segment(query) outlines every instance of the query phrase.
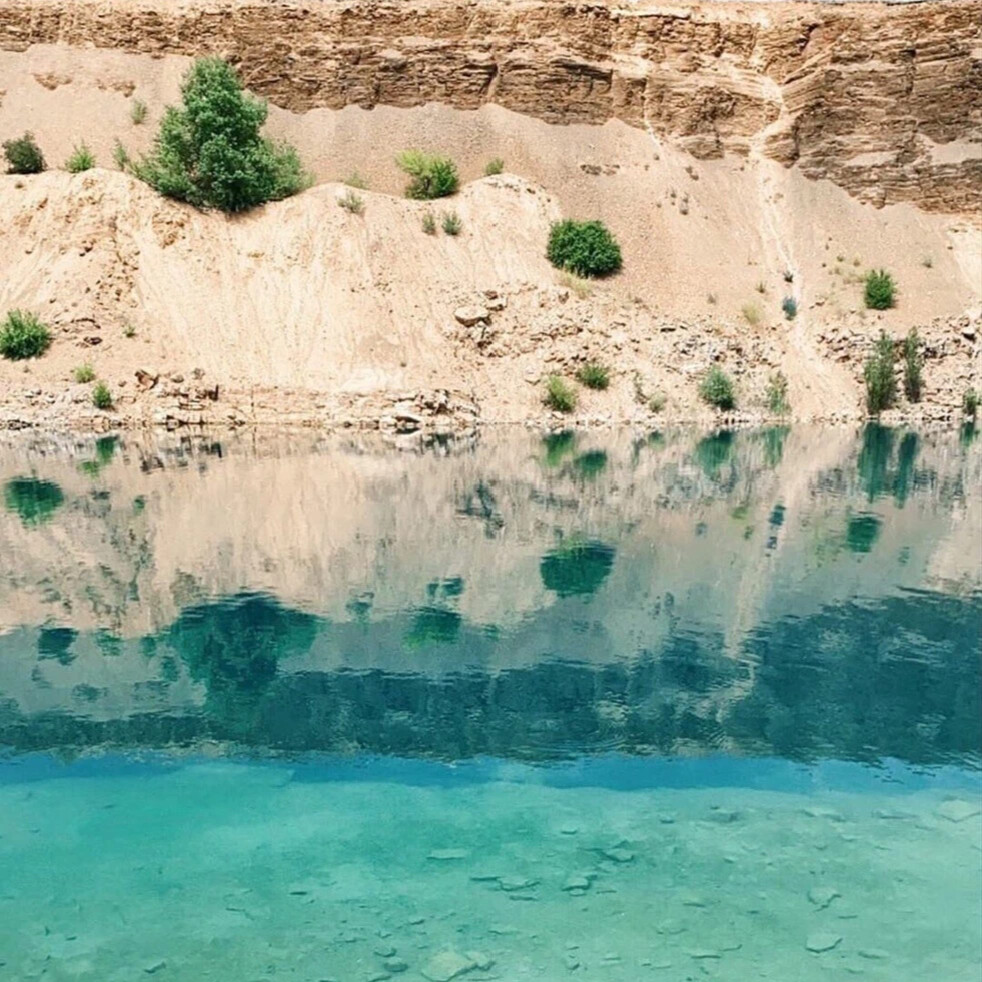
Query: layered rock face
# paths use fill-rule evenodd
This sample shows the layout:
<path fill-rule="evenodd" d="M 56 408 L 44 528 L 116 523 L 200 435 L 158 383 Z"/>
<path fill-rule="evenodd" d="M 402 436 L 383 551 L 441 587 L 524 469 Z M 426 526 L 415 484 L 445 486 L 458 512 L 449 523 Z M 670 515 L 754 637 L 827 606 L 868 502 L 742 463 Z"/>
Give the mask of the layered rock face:
<path fill-rule="evenodd" d="M 554 123 L 598 123 L 616 117 L 705 159 L 726 154 L 762 155 L 800 169 L 811 178 L 829 178 L 860 199 L 877 204 L 911 201 L 930 211 L 976 213 L 982 185 L 982 39 L 982 2 L 971 0 L 896 5 L 787 3 L 618 6 L 611 2 L 489 2 L 340 0 L 261 2 L 228 0 L 180 5 L 124 0 L 0 0 L 0 49 L 24 50 L 35 44 L 90 46 L 161 55 L 219 53 L 237 62 L 248 86 L 282 107 L 300 112 L 317 107 L 415 106 L 434 101 L 469 110 L 489 102 Z"/>

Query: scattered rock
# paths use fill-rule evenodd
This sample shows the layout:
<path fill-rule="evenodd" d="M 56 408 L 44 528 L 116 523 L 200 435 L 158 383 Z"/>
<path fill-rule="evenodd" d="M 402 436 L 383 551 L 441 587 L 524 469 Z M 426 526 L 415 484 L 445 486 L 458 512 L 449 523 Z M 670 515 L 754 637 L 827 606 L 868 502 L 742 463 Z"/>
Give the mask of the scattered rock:
<path fill-rule="evenodd" d="M 454 312 L 455 319 L 463 326 L 469 327 L 488 320 L 489 316 L 489 312 L 485 307 L 477 305 L 459 306 Z"/>
<path fill-rule="evenodd" d="M 890 957 L 888 952 L 882 949 L 872 948 L 863 948 L 858 950 L 858 953 L 861 957 L 872 960 L 885 960 Z"/>
<path fill-rule="evenodd" d="M 602 855 L 606 858 L 614 862 L 622 864 L 632 862 L 635 857 L 635 853 L 623 847 L 618 846 L 610 849 L 601 850 Z"/>
<path fill-rule="evenodd" d="M 571 874 L 565 881 L 562 886 L 562 891 L 583 892 L 589 890 L 591 883 L 591 878 L 582 874 Z"/>
<path fill-rule="evenodd" d="M 469 850 L 463 849 L 448 848 L 434 850 L 429 853 L 427 859 L 438 861 L 450 861 L 466 859 L 469 855 Z"/>
<path fill-rule="evenodd" d="M 808 936 L 805 946 L 807 950 L 816 953 L 822 953 L 835 949 L 842 942 L 842 936 L 827 932 L 818 932 Z"/>
<path fill-rule="evenodd" d="M 166 960 L 159 960 L 145 967 L 143 971 L 147 974 L 155 974 L 165 968 L 167 964 Z"/>
<path fill-rule="evenodd" d="M 977 802 L 972 802 L 961 799 L 949 799 L 941 804 L 935 813 L 939 816 L 954 823 L 960 823 L 982 813 L 982 806 Z"/>
<path fill-rule="evenodd" d="M 453 950 L 447 950 L 432 957 L 422 969 L 423 976 L 433 982 L 447 982 L 479 967 L 478 961 L 472 957 L 472 953 L 462 954 Z"/>
<path fill-rule="evenodd" d="M 396 957 L 388 959 L 384 962 L 384 968 L 389 972 L 395 974 L 402 973 L 408 969 L 408 963 L 400 958 Z"/>
<path fill-rule="evenodd" d="M 828 908 L 835 899 L 841 896 L 839 892 L 833 888 L 825 886 L 815 886 L 808 890 L 808 899 L 819 911 Z"/>

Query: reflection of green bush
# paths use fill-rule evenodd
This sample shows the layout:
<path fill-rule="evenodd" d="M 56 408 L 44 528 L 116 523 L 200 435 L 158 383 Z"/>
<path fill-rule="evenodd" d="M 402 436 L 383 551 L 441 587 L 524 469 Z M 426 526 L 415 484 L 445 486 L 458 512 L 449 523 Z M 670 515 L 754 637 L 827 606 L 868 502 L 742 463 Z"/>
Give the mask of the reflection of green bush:
<path fill-rule="evenodd" d="M 316 634 L 316 617 L 284 607 L 276 599 L 260 594 L 241 594 L 232 597 L 185 608 L 169 630 L 167 640 L 180 654 L 194 679 L 206 683 L 210 697 L 224 689 L 242 693 L 263 691 L 274 678 L 280 658 L 307 652 Z"/>
<path fill-rule="evenodd" d="M 38 659 L 53 659 L 64 665 L 68 665 L 74 660 L 75 656 L 70 650 L 77 636 L 77 631 L 70 628 L 41 628 L 38 639 Z"/>
<path fill-rule="evenodd" d="M 113 458 L 117 444 L 117 436 L 107 436 L 98 439 L 95 444 L 95 459 L 79 463 L 79 471 L 95 478 L 101 471 Z"/>
<path fill-rule="evenodd" d="M 566 543 L 544 555 L 540 563 L 540 574 L 545 587 L 563 597 L 593 594 L 602 584 L 609 574 L 613 564 L 615 553 L 613 548 L 597 541 L 587 541 L 576 539 Z"/>
<path fill-rule="evenodd" d="M 720 468 L 729 461 L 734 448 L 736 433 L 731 430 L 722 430 L 699 441 L 695 448 L 695 457 L 704 473 L 711 479 L 715 479 Z"/>
<path fill-rule="evenodd" d="M 461 625 L 461 615 L 454 610 L 433 606 L 425 606 L 418 609 L 411 627 L 405 636 L 404 642 L 407 647 L 413 649 L 425 647 L 434 644 L 454 643 L 458 638 Z"/>
<path fill-rule="evenodd" d="M 607 455 L 604 451 L 594 450 L 578 455 L 573 462 L 573 467 L 579 476 L 586 479 L 594 478 L 604 471 L 608 461 Z"/>
<path fill-rule="evenodd" d="M 545 450 L 545 462 L 547 467 L 557 467 L 567 455 L 573 452 L 576 442 L 576 434 L 570 430 L 548 434 L 542 439 Z"/>
<path fill-rule="evenodd" d="M 4 503 L 7 510 L 18 514 L 24 525 L 33 526 L 41 524 L 50 519 L 53 513 L 63 504 L 64 496 L 59 486 L 54 482 L 32 478 L 13 478 L 4 485 Z"/>
<path fill-rule="evenodd" d="M 880 535 L 882 520 L 875 515 L 866 514 L 857 516 L 849 517 L 846 535 L 846 544 L 850 551 L 857 553 L 869 553 Z"/>

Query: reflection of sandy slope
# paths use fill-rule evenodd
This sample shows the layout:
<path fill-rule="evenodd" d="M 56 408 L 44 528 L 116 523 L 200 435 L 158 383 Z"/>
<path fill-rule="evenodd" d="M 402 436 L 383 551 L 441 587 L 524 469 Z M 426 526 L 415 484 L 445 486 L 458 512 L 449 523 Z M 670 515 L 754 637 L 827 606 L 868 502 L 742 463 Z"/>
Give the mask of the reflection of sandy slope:
<path fill-rule="evenodd" d="M 587 619 L 602 622 L 612 644 L 627 652 L 653 642 L 653 625 L 697 623 L 727 630 L 730 645 L 755 623 L 773 593 L 794 594 L 797 613 L 854 593 L 873 595 L 898 585 L 921 586 L 933 542 L 950 531 L 952 516 L 926 491 L 898 510 L 890 500 L 877 500 L 884 527 L 874 556 L 857 557 L 840 547 L 847 513 L 869 507 L 864 496 L 825 497 L 813 490 L 819 473 L 840 467 L 848 479 L 855 466 L 851 433 L 828 430 L 796 430 L 786 441 L 780 466 L 768 470 L 756 434 L 740 434 L 724 464 L 708 476 L 690 436 L 636 447 L 629 434 L 584 437 L 547 468 L 540 440 L 527 436 L 485 436 L 473 452 L 449 456 L 362 452 L 291 452 L 274 459 L 268 446 L 257 456 L 248 440 L 226 442 L 223 459 L 197 452 L 183 458 L 131 443 L 96 477 L 84 475 L 66 455 L 4 451 L 0 456 L 0 480 L 32 471 L 62 486 L 66 503 L 45 525 L 26 528 L 10 513 L 0 512 L 0 627 L 49 622 L 87 630 L 99 626 L 131 637 L 161 629 L 187 604 L 244 590 L 271 592 L 286 604 L 340 621 L 352 620 L 352 601 L 361 601 L 373 620 L 429 602 L 428 585 L 458 578 L 463 582 L 459 596 L 437 601 L 457 609 L 469 623 L 509 628 L 557 601 L 539 573 L 542 555 L 570 535 L 600 539 L 617 550 L 612 571 L 584 611 Z M 963 466 L 958 454 L 927 444 L 920 463 L 942 473 Z M 776 503 L 784 504 L 788 518 L 777 532 L 777 548 L 767 549 L 768 516 Z M 604 448 L 606 469 L 584 477 L 583 454 Z M 165 466 L 144 471 L 139 464 L 159 459 Z M 905 565 L 896 563 L 901 547 L 907 550 Z"/>

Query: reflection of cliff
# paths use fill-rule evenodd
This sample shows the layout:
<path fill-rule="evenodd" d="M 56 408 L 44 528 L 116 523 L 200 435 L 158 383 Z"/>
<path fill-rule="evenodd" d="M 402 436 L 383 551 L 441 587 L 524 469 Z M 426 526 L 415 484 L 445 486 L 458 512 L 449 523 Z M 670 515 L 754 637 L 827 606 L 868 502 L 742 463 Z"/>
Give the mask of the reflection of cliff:
<path fill-rule="evenodd" d="M 612 656 L 601 630 L 581 640 L 577 655 L 595 648 L 594 657 L 570 658 L 560 645 L 525 668 L 486 670 L 496 647 L 523 643 L 520 637 L 488 635 L 456 621 L 454 630 L 432 632 L 425 643 L 448 649 L 449 661 L 462 667 L 440 675 L 416 670 L 405 654 L 409 616 L 385 622 L 332 626 L 255 595 L 191 608 L 173 628 L 139 646 L 165 677 L 170 671 L 177 697 L 153 710 L 99 714 L 99 691 L 79 693 L 38 713 L 0 701 L 0 743 L 20 749 L 54 748 L 71 752 L 94 746 L 194 746 L 204 740 L 231 741 L 248 751 L 378 753 L 456 758 L 487 754 L 536 760 L 611 751 L 646 755 L 727 752 L 774 755 L 800 760 L 826 757 L 871 760 L 892 756 L 914 763 L 968 762 L 978 765 L 982 683 L 978 649 L 982 622 L 982 597 L 961 598 L 914 592 L 877 601 L 831 605 L 808 617 L 785 616 L 757 626 L 736 659 L 723 654 L 720 635 L 697 624 L 678 624 L 661 643 Z M 404 670 L 312 670 L 303 666 L 303 655 L 326 640 L 337 649 L 401 650 Z M 194 700 L 181 701 L 177 665 L 201 685 Z M 531 623 L 521 629 L 539 636 L 552 632 Z"/>
<path fill-rule="evenodd" d="M 683 433 L 642 440 L 629 433 L 561 436 L 545 442 L 528 435 L 486 435 L 463 453 L 395 454 L 372 442 L 258 441 L 241 437 L 179 445 L 127 439 L 109 451 L 72 443 L 60 448 L 19 440 L 0 452 L 0 486 L 27 479 L 56 487 L 59 499 L 17 494 L 20 507 L 44 510 L 42 521 L 8 504 L 0 508 L 0 630 L 43 624 L 128 638 L 161 632 L 189 605 L 242 592 L 268 592 L 289 606 L 339 622 L 380 618 L 427 605 L 430 584 L 459 580 L 457 594 L 436 604 L 489 629 L 507 629 L 572 592 L 606 625 L 615 647 L 624 648 L 637 633 L 638 612 L 672 597 L 677 617 L 714 617 L 731 650 L 759 619 L 786 604 L 803 611 L 858 593 L 870 595 L 923 585 L 929 568 L 935 581 L 979 585 L 978 565 L 945 541 L 978 539 L 982 518 L 970 491 L 979 484 L 982 443 L 965 450 L 945 434 L 868 433 L 858 441 L 850 430 L 794 429 L 705 436 Z M 868 540 L 866 514 L 876 518 L 876 541 L 869 554 L 850 551 Z M 592 593 L 562 579 L 570 572 L 597 587 Z"/>

